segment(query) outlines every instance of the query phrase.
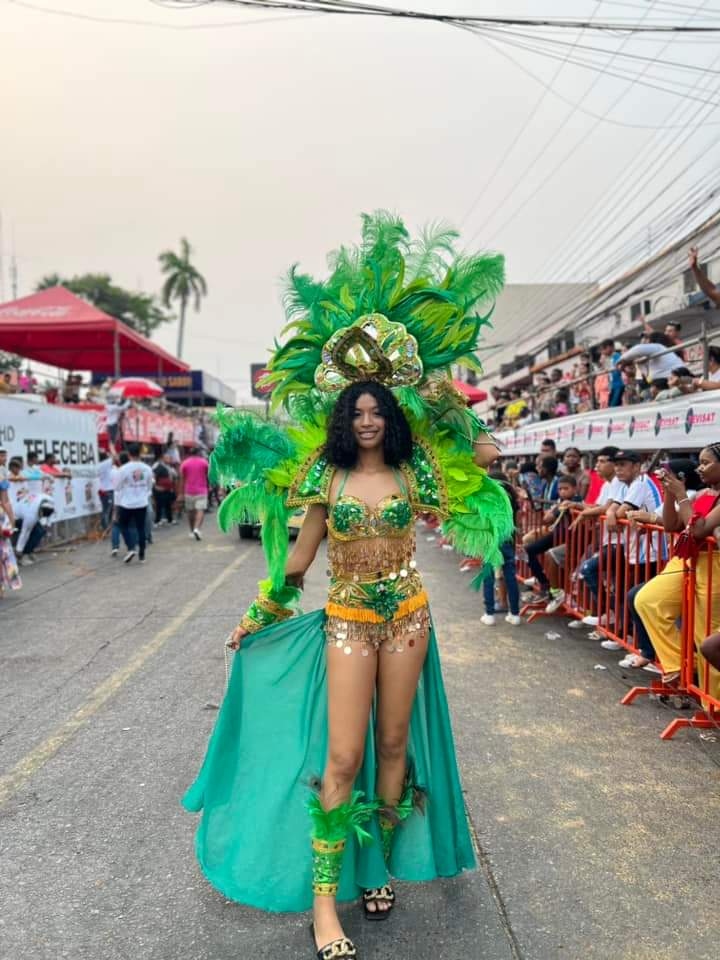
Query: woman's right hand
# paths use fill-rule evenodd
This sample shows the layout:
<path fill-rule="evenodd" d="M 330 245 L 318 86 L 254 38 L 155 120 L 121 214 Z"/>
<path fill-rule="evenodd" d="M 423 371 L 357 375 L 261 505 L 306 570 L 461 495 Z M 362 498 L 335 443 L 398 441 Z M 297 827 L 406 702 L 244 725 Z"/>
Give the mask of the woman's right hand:
<path fill-rule="evenodd" d="M 237 651 L 240 647 L 243 638 L 248 635 L 248 631 L 240 625 L 238 625 L 230 636 L 228 644 L 227 644 L 230 649 Z"/>

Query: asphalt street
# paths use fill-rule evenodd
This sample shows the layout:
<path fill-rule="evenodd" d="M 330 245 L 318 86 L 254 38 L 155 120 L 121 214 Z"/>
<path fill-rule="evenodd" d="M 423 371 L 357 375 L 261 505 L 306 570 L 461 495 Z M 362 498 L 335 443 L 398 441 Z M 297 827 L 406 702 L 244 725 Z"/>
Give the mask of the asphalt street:
<path fill-rule="evenodd" d="M 223 640 L 252 595 L 263 568 L 260 545 L 219 534 L 209 516 L 202 544 L 190 539 L 183 527 L 160 529 L 145 566 L 111 560 L 107 543 L 82 544 L 44 555 L 34 568 L 23 570 L 24 590 L 0 600 L 0 956 L 5 960 L 131 960 L 308 960 L 313 955 L 305 915 L 268 915 L 226 900 L 203 880 L 193 856 L 194 817 L 182 811 L 178 800 L 196 773 L 225 688 Z M 635 680 L 598 643 L 554 618 L 519 627 L 480 625 L 481 603 L 458 570 L 455 554 L 441 550 L 419 532 L 419 564 L 431 595 L 471 825 L 477 840 L 480 869 L 450 881 L 399 887 L 399 904 L 388 924 L 366 924 L 356 904 L 343 908 L 348 934 L 356 939 L 361 960 L 585 960 L 716 960 L 720 935 L 717 910 L 720 804 L 720 734 L 685 731 L 669 743 L 658 738 L 674 711 L 645 697 L 626 708 L 618 700 Z M 319 558 L 307 588 L 306 610 L 322 603 L 325 567 Z"/>

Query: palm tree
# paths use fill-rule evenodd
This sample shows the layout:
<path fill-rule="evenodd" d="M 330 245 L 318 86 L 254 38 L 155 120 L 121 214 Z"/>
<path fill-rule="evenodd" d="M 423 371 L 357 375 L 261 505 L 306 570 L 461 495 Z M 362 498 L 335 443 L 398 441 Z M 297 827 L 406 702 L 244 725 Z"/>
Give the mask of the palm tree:
<path fill-rule="evenodd" d="M 171 250 L 163 251 L 159 256 L 162 272 L 168 275 L 162 290 L 163 303 L 169 308 L 172 300 L 179 300 L 180 308 L 177 354 L 178 358 L 182 357 L 186 310 L 189 300 L 193 297 L 195 310 L 199 311 L 202 297 L 207 295 L 207 285 L 205 279 L 191 263 L 190 258 L 193 251 L 187 239 L 183 237 L 180 242 L 180 255 Z"/>

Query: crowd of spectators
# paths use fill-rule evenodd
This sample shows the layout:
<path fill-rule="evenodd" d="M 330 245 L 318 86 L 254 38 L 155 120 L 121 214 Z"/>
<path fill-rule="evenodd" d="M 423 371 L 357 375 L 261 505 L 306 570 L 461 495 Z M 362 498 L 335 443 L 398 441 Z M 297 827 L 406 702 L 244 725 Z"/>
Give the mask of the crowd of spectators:
<path fill-rule="evenodd" d="M 655 401 L 661 402 L 692 393 L 720 389 L 720 346 L 707 346 L 707 356 L 690 358 L 688 350 L 683 346 L 682 325 L 674 321 L 666 323 L 663 332 L 655 330 L 646 320 L 639 343 L 634 344 L 607 339 L 577 354 L 570 369 L 557 368 L 535 372 L 531 384 L 503 389 L 496 387 L 491 388 L 493 404 L 487 421 L 497 429 L 521 427 L 531 423 L 599 409 Z M 690 267 L 699 286 L 713 304 L 720 307 L 720 289 L 708 279 L 698 266 L 696 248 L 689 251 Z"/>
<path fill-rule="evenodd" d="M 720 698 L 720 632 L 707 635 L 706 623 L 711 622 L 713 631 L 720 631 L 720 590 L 709 586 L 720 582 L 720 551 L 707 552 L 700 547 L 709 535 L 720 539 L 720 444 L 711 444 L 694 456 L 671 457 L 657 466 L 658 456 L 607 446 L 591 456 L 570 447 L 558 456 L 553 440 L 545 440 L 537 456 L 521 461 L 507 457 L 490 473 L 508 490 L 517 519 L 517 536 L 503 546 L 503 566 L 496 579 L 486 578 L 484 624 L 494 626 L 498 609 L 505 605 L 508 623 L 520 625 L 522 606 L 550 614 L 563 613 L 570 583 L 581 588 L 587 613 L 581 620 L 575 610 L 570 626 L 596 628 L 594 635 L 606 650 L 623 650 L 622 667 L 658 674 L 671 686 L 679 679 L 681 656 L 680 624 L 683 608 L 684 561 L 693 558 L 695 585 L 695 637 L 699 677 L 705 660 L 714 667 L 709 674 L 709 694 Z M 584 525 L 585 537 L 580 555 L 568 558 L 569 534 Z M 517 571 L 521 560 L 531 576 L 519 581 Z"/>
<path fill-rule="evenodd" d="M 616 407 L 654 401 L 660 402 L 695 393 L 720 389 L 720 346 L 708 346 L 708 373 L 706 377 L 688 367 L 682 347 L 673 350 L 673 342 L 667 333 L 652 332 L 644 334 L 640 343 L 632 347 L 606 340 L 600 344 L 594 359 L 592 353 L 580 355 L 570 370 L 564 372 L 559 368 L 536 373 L 530 387 L 516 387 L 505 390 L 493 387 L 491 391 L 494 403 L 488 422 L 497 429 L 520 427 L 533 423 L 610 407 Z M 676 331 L 680 325 L 670 324 Z"/>

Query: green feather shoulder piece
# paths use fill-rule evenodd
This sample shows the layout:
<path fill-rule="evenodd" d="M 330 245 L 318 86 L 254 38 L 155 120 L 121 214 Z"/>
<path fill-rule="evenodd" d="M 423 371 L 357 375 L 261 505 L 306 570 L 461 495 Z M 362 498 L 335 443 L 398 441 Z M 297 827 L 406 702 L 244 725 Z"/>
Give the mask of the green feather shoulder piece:
<path fill-rule="evenodd" d="M 458 551 L 470 557 L 484 559 L 480 575 L 472 582 L 475 589 L 491 571 L 502 564 L 501 545 L 513 535 L 514 525 L 511 505 L 508 497 L 501 485 L 487 475 L 487 471 L 474 462 L 471 443 L 466 439 L 462 444 L 451 429 L 434 433 L 431 443 L 427 436 L 432 428 L 428 423 L 415 422 L 414 427 L 415 436 L 424 437 L 426 449 L 431 449 L 433 459 L 443 480 L 446 492 L 447 506 L 442 531 Z"/>

